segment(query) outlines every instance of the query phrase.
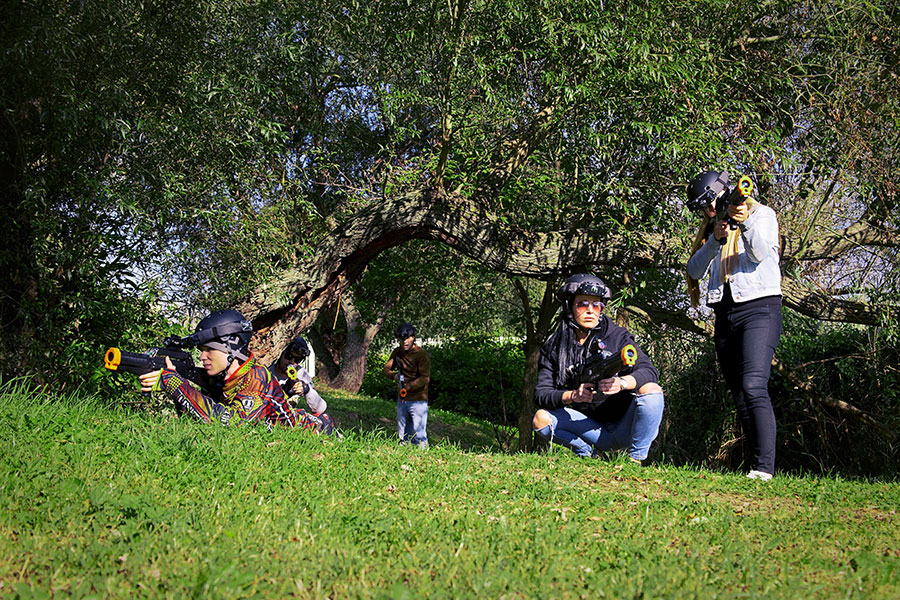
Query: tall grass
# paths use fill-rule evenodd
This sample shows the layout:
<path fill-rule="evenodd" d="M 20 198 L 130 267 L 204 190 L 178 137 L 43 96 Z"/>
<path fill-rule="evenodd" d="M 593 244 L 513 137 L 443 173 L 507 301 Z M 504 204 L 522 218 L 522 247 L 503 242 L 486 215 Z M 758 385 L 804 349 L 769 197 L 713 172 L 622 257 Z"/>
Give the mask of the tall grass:
<path fill-rule="evenodd" d="M 511 456 L 442 438 L 426 451 L 395 445 L 387 403 L 325 393 L 336 414 L 359 424 L 340 440 L 297 432 L 249 427 L 231 429 L 110 408 L 92 397 L 49 398 L 20 380 L 0 387 L 0 595 L 7 597 L 296 597 L 300 598 L 531 597 L 882 597 L 900 597 L 900 541 L 897 510 L 900 500 L 898 483 L 807 477 L 778 477 L 767 485 L 735 475 L 664 466 L 640 468 L 617 461 L 580 460 L 564 452 Z M 429 422 L 445 432 L 480 429 L 478 422 L 443 423 L 438 413 Z"/>

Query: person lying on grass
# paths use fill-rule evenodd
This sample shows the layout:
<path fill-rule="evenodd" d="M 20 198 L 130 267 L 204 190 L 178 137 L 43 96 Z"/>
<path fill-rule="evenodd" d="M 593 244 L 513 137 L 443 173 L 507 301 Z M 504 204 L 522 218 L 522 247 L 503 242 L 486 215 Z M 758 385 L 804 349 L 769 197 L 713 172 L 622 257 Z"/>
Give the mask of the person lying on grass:
<path fill-rule="evenodd" d="M 212 379 L 208 396 L 176 372 L 167 357 L 167 367 L 139 376 L 142 392 L 161 391 L 173 401 L 177 408 L 204 422 L 218 421 L 222 424 L 261 421 L 270 426 L 277 424 L 293 428 L 308 428 L 317 426 L 317 419 L 302 409 L 293 409 L 284 396 L 281 387 L 268 370 L 256 360 L 249 351 L 249 343 L 252 336 L 252 324 L 237 311 L 226 309 L 212 313 L 199 322 L 194 334 L 184 340 L 186 344 L 199 347 L 202 367 Z"/>
<path fill-rule="evenodd" d="M 269 370 L 280 385 L 285 396 L 294 404 L 300 404 L 301 399 L 310 413 L 320 421 L 315 430 L 319 433 L 331 434 L 335 426 L 334 420 L 327 412 L 327 403 L 315 389 L 312 378 L 309 373 L 301 364 L 309 357 L 310 351 L 307 342 L 301 337 L 297 337 L 286 347 L 277 360 L 269 366 Z"/>
<path fill-rule="evenodd" d="M 658 372 L 647 356 L 637 345 L 631 333 L 602 313 L 611 295 L 608 287 L 598 278 L 589 274 L 578 274 L 570 277 L 556 293 L 562 305 L 556 329 L 541 348 L 535 400 L 539 408 L 532 419 L 535 432 L 551 441 L 566 446 L 579 456 L 590 457 L 606 451 L 624 449 L 633 462 L 640 463 L 647 458 L 650 445 L 657 436 L 664 406 L 663 390 L 658 384 Z M 575 378 L 571 367 L 583 359 L 596 353 L 615 355 L 628 347 L 636 354 L 633 365 L 621 370 L 616 376 L 589 383 L 581 383 Z"/>

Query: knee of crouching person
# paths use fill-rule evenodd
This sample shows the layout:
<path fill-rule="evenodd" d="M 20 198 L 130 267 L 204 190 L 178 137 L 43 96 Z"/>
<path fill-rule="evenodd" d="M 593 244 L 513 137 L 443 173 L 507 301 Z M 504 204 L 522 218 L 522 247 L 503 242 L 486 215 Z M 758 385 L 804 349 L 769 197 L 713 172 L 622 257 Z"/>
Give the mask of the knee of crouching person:
<path fill-rule="evenodd" d="M 662 388 L 658 384 L 654 382 L 649 382 L 640 387 L 637 393 L 642 395 L 643 394 L 650 394 L 657 393 L 662 394 L 663 392 Z"/>
<path fill-rule="evenodd" d="M 535 414 L 533 418 L 533 426 L 535 430 L 539 430 L 551 425 L 552 422 L 550 414 L 545 410 L 539 409 Z"/>

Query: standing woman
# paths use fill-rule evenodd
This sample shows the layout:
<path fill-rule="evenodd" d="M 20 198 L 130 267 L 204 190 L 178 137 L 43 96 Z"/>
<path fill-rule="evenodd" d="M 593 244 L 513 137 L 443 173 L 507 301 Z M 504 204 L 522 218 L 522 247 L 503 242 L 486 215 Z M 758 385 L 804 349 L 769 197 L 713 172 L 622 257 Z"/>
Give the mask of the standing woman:
<path fill-rule="evenodd" d="M 727 172 L 706 171 L 692 180 L 687 189 L 688 207 L 704 217 L 692 246 L 692 255 L 687 264 L 688 287 L 693 307 L 699 304 L 699 280 L 709 273 L 707 303 L 715 312 L 714 339 L 718 361 L 735 402 L 745 441 L 752 453 L 748 478 L 769 481 L 774 473 L 776 441 L 776 423 L 768 388 L 772 359 L 782 331 L 781 283 L 778 222 L 774 211 L 749 197 L 739 205 L 727 204 L 728 219 L 717 220 L 717 201 L 722 202 L 729 193 Z"/>

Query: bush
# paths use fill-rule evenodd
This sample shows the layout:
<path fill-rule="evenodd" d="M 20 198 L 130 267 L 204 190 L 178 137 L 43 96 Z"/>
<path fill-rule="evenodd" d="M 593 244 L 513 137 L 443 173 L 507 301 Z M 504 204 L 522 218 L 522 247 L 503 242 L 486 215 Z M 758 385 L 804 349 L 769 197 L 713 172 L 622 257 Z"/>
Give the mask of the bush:
<path fill-rule="evenodd" d="M 431 381 L 429 391 L 429 402 L 431 406 L 485 419 L 497 424 L 514 424 L 516 421 L 524 367 L 524 356 L 521 341 L 497 341 L 480 337 L 466 337 L 441 344 L 425 346 L 431 357 Z M 368 357 L 366 374 L 361 393 L 387 399 L 396 399 L 396 384 L 382 375 L 382 369 L 390 354 L 383 353 L 373 353 Z"/>
<path fill-rule="evenodd" d="M 785 331 L 777 355 L 797 380 L 814 383 L 814 395 L 802 394 L 785 377 L 773 376 L 770 385 L 779 425 L 779 448 L 782 462 L 794 468 L 817 472 L 839 471 L 851 475 L 874 476 L 900 473 L 900 448 L 895 444 L 900 425 L 900 357 L 889 330 L 816 321 L 785 310 Z M 864 412 L 871 420 L 867 421 L 849 410 L 835 405 L 835 400 L 847 403 Z"/>
<path fill-rule="evenodd" d="M 151 293 L 141 296 L 124 294 L 110 286 L 98 285 L 65 297 L 65 301 L 43 305 L 40 297 L 23 306 L 25 326 L 21 331 L 5 336 L 0 343 L 0 378 L 9 378 L 16 375 L 28 375 L 39 385 L 45 385 L 57 391 L 77 388 L 86 393 L 104 392 L 105 397 L 115 397 L 136 387 L 132 376 L 114 376 L 103 367 L 103 357 L 107 347 L 116 346 L 126 350 L 142 352 L 151 346 L 158 346 L 166 335 L 181 331 L 154 308 L 155 298 Z"/>
<path fill-rule="evenodd" d="M 660 384 L 664 389 L 666 405 L 658 439 L 651 447 L 651 457 L 662 457 L 677 464 L 722 464 L 722 452 L 736 436 L 734 405 L 721 374 L 711 340 L 697 335 L 688 334 L 679 330 L 661 329 L 651 336 L 641 336 L 641 347 L 647 352 L 660 374 Z"/>
<path fill-rule="evenodd" d="M 851 476 L 873 476 L 896 475 L 900 469 L 900 450 L 894 440 L 900 428 L 900 373 L 897 349 L 888 330 L 816 321 L 784 309 L 784 332 L 775 356 L 790 373 L 790 379 L 774 370 L 769 384 L 777 426 L 777 468 L 790 471 L 825 473 L 834 471 Z M 733 401 L 719 369 L 712 340 L 673 330 L 657 330 L 649 344 L 644 346 L 657 366 L 666 395 L 666 412 L 658 441 L 650 450 L 677 464 L 693 463 L 716 467 L 738 468 L 745 459 Z M 880 424 L 883 429 L 836 405 L 835 400 L 851 404 Z M 802 393 L 793 382 L 797 381 L 813 383 L 812 393 Z"/>

